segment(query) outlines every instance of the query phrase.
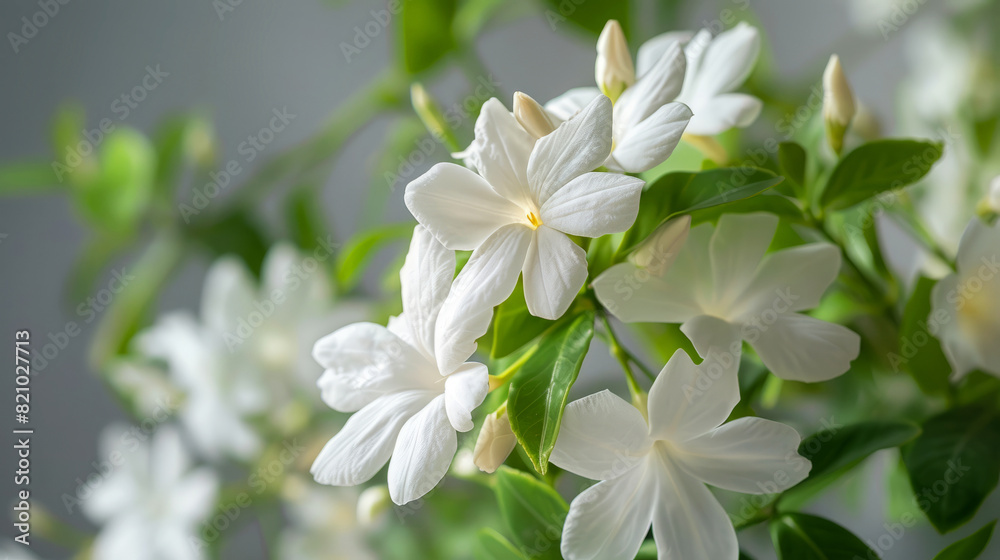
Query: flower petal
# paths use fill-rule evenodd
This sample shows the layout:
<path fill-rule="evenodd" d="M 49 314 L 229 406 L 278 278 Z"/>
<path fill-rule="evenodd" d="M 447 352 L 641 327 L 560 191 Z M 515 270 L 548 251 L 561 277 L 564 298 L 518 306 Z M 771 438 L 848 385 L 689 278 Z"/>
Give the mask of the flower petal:
<path fill-rule="evenodd" d="M 417 351 L 383 326 L 371 323 L 356 323 L 342 328 L 316 342 L 313 351 L 314 358 L 326 369 L 316 384 L 321 389 L 323 401 L 333 409 L 343 412 L 357 411 L 388 392 L 403 390 L 431 388 L 438 377 L 432 364 Z"/>
<path fill-rule="evenodd" d="M 681 323 L 701 313 L 700 309 L 689 296 L 689 290 L 669 284 L 657 275 L 651 274 L 647 268 L 637 266 L 629 262 L 625 262 L 612 266 L 597 277 L 592 283 L 600 303 L 618 319 L 624 322 L 648 322 Z"/>
<path fill-rule="evenodd" d="M 606 234 L 623 232 L 633 225 L 638 212 L 640 197 L 644 183 L 641 179 L 612 173 L 584 173 L 553 194 L 542 206 L 540 211 L 543 224 L 567 234 L 595 238 Z"/>
<path fill-rule="evenodd" d="M 388 485 L 390 496 L 396 505 L 403 505 L 420 498 L 436 486 L 446 474 L 457 450 L 457 435 L 449 421 L 445 409 L 445 395 L 439 395 L 405 423 L 399 433 L 388 469 Z"/>
<path fill-rule="evenodd" d="M 665 105 L 674 100 L 682 89 L 686 66 L 685 56 L 679 42 L 667 46 L 660 58 L 646 74 L 624 92 L 615 104 L 613 113 L 614 121 L 614 137 L 618 140 Z"/>
<path fill-rule="evenodd" d="M 418 343 L 417 347 L 432 363 L 434 354 L 434 329 L 439 310 L 449 292 L 454 276 L 456 261 L 454 252 L 448 250 L 423 227 L 417 226 L 414 230 L 409 249 L 400 272 L 402 303 L 408 327 L 414 339 Z"/>
<path fill-rule="evenodd" d="M 443 375 L 452 372 L 468 359 L 476 349 L 476 340 L 488 330 L 494 307 L 507 299 L 512 293 L 523 266 L 533 235 L 528 227 L 518 224 L 512 224 L 499 229 L 474 251 L 467 264 L 455 279 L 450 292 L 439 313 L 435 337 L 435 353 L 439 370 Z"/>
<path fill-rule="evenodd" d="M 971 275 L 984 264 L 992 264 L 995 268 L 1000 248 L 1000 220 L 991 226 L 984 223 L 979 218 L 973 218 L 963 233 L 960 243 L 957 258 L 958 270 L 964 274 Z"/>
<path fill-rule="evenodd" d="M 933 333 L 940 341 L 946 357 L 952 367 L 952 379 L 960 379 L 971 371 L 981 368 L 1000 376 L 1000 362 L 991 364 L 976 343 L 979 337 L 963 328 L 959 308 L 975 304 L 968 299 L 969 288 L 961 285 L 958 274 L 950 274 L 939 281 L 933 288 L 931 297 L 932 305 L 932 312 L 930 316 L 939 327 L 938 332 Z M 980 335 L 990 340 L 990 345 L 995 348 L 996 337 L 985 328 Z"/>
<path fill-rule="evenodd" d="M 583 477 L 595 480 L 608 480 L 621 476 L 637 466 L 648 452 L 651 442 L 648 436 L 648 425 L 639 410 L 610 391 L 605 390 L 572 402 L 566 406 L 555 446 L 549 460 L 561 468 Z"/>
<path fill-rule="evenodd" d="M 756 120 L 762 109 L 762 101 L 755 97 L 740 93 L 730 93 L 717 95 L 708 99 L 691 100 L 694 115 L 687 126 L 686 133 L 694 135 L 713 136 L 734 128 L 741 128 L 749 126 Z"/>
<path fill-rule="evenodd" d="M 716 487 L 736 492 L 755 494 L 769 494 L 783 491 L 806 479 L 812 464 L 797 453 L 801 438 L 793 428 L 777 422 L 755 417 L 744 417 L 725 424 L 703 435 L 673 446 L 681 453 L 673 455 L 680 467 L 693 477 Z"/>
<path fill-rule="evenodd" d="M 256 294 L 255 283 L 249 271 L 243 263 L 234 257 L 224 257 L 215 261 L 206 274 L 201 301 L 201 316 L 206 326 L 219 333 L 232 333 L 236 330 L 239 320 L 252 310 Z"/>
<path fill-rule="evenodd" d="M 537 141 L 529 159 L 527 176 L 529 188 L 539 206 L 544 205 L 548 198 L 572 180 L 585 172 L 592 171 L 602 165 L 611 152 L 612 140 L 612 104 L 608 98 L 602 95 L 596 98 L 576 116 L 563 123 L 553 132 Z"/>
<path fill-rule="evenodd" d="M 350 417 L 344 426 L 323 448 L 314 462 L 310 471 L 318 483 L 339 486 L 351 486 L 365 482 L 375 475 L 390 458 L 398 436 L 404 424 L 435 398 L 432 393 L 425 391 L 404 391 L 380 397 Z"/>
<path fill-rule="evenodd" d="M 527 171 L 529 158 L 536 139 L 524 129 L 500 101 L 492 97 L 483 105 L 475 126 L 476 148 L 472 156 L 477 170 L 498 193 L 508 200 L 524 207 L 530 197 L 527 187 Z"/>
<path fill-rule="evenodd" d="M 760 50 L 760 37 L 757 29 L 741 21 L 735 27 L 719 34 L 705 48 L 693 84 L 691 94 L 697 98 L 708 99 L 717 95 L 730 92 L 740 87 L 746 80 L 752 71 Z M 685 91 L 685 99 L 689 92 Z"/>
<path fill-rule="evenodd" d="M 744 337 L 754 348 L 766 367 L 781 379 L 808 382 L 825 381 L 845 373 L 850 367 L 850 362 L 857 358 L 860 350 L 860 338 L 858 334 L 843 326 L 827 322 L 797 313 L 777 314 L 769 321 L 770 315 L 763 314 L 758 325 L 744 327 Z"/>
<path fill-rule="evenodd" d="M 498 229 L 505 225 L 526 220 L 524 213 L 518 206 L 497 193 L 486 180 L 466 168 L 450 163 L 439 163 L 407 185 L 404 197 L 405 205 L 421 224 L 433 233 L 450 250 L 474 250 Z"/>
<path fill-rule="evenodd" d="M 759 212 L 746 214 L 724 214 L 719 220 L 711 239 L 709 248 L 714 290 L 714 301 L 717 313 L 725 313 L 725 317 L 730 317 L 739 304 L 739 298 L 753 278 L 774 235 L 778 224 L 778 217 L 772 214 Z"/>
<path fill-rule="evenodd" d="M 812 243 L 779 251 L 763 257 L 755 275 L 743 294 L 739 299 L 747 314 L 758 314 L 765 309 L 772 308 L 779 312 L 783 310 L 800 311 L 817 307 L 823 294 L 836 278 L 841 267 L 841 252 L 836 246 L 828 243 Z"/>
<path fill-rule="evenodd" d="M 654 381 L 648 396 L 649 434 L 655 439 L 663 439 L 675 442 L 684 441 L 699 436 L 716 428 L 726 420 L 740 399 L 737 371 L 739 362 L 738 358 L 729 363 L 707 360 L 696 366 L 688 355 L 682 350 L 677 350 Z"/>
<path fill-rule="evenodd" d="M 651 115 L 616 137 L 616 143 L 611 159 L 618 168 L 630 173 L 639 173 L 644 172 L 666 161 L 680 140 L 692 116 L 691 110 L 683 103 L 667 103 L 659 108 Z"/>
<path fill-rule="evenodd" d="M 524 295 L 529 313 L 540 318 L 554 320 L 562 316 L 583 286 L 588 275 L 586 257 L 586 252 L 564 234 L 543 224 L 536 230 L 524 261 L 523 272 Z"/>
<path fill-rule="evenodd" d="M 659 497 L 652 521 L 653 533 L 659 560 L 720 559 L 735 560 L 739 553 L 736 532 L 725 510 L 703 483 L 687 474 L 669 459 L 664 457 L 663 468 L 657 470 L 657 493 Z"/>
<path fill-rule="evenodd" d="M 572 501 L 562 534 L 561 553 L 566 560 L 594 560 L 634 558 L 640 548 L 651 523 L 657 503 L 654 477 L 644 465 L 612 480 L 602 481 L 581 493 Z"/>
<path fill-rule="evenodd" d="M 593 87 L 581 87 L 571 89 L 559 96 L 551 100 L 544 105 L 545 109 L 560 119 L 565 121 L 573 117 L 582 110 L 601 94 L 599 88 Z"/>
<path fill-rule="evenodd" d="M 482 403 L 489 391 L 489 375 L 487 366 L 479 363 L 466 362 L 453 373 L 447 376 L 445 383 L 445 402 L 448 419 L 455 430 L 462 432 L 470 431 L 474 426 L 472 418 L 472 411 Z"/>
<path fill-rule="evenodd" d="M 710 357 L 717 362 L 728 364 L 728 359 L 732 359 L 738 362 L 742 353 L 742 340 L 739 327 L 722 319 L 708 315 L 699 315 L 683 323 L 680 329 L 690 340 L 700 356 L 706 359 Z"/>
<path fill-rule="evenodd" d="M 694 32 L 690 31 L 674 31 L 664 33 L 656 36 L 643 43 L 638 50 L 636 61 L 636 73 L 639 78 L 643 77 L 662 57 L 674 43 L 680 43 L 682 46 L 692 39 Z"/>

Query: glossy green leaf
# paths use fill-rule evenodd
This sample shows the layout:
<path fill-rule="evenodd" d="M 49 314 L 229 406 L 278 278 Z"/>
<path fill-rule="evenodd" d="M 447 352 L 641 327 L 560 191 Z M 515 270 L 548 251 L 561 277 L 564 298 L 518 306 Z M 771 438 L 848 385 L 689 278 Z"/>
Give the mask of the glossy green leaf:
<path fill-rule="evenodd" d="M 996 519 L 967 537 L 960 540 L 950 545 L 941 551 L 933 560 L 974 560 L 980 556 L 985 549 L 989 542 L 996 524 Z"/>
<path fill-rule="evenodd" d="M 1000 421 L 995 410 L 990 408 L 962 407 L 949 410 L 926 421 L 921 434 L 904 455 L 904 460 L 918 504 L 938 531 L 944 533 L 959 527 L 973 517 L 985 499 L 995 488 L 1000 478 Z"/>
<path fill-rule="evenodd" d="M 563 526 L 568 510 L 568 505 L 553 488 L 526 473 L 502 466 L 496 474 L 495 490 L 501 514 L 513 537 L 514 542 L 523 556 L 530 559 L 560 559 L 560 542 Z"/>
<path fill-rule="evenodd" d="M 942 395 L 948 393 L 951 367 L 942 350 L 940 342 L 933 335 L 942 328 L 942 321 L 948 321 L 947 315 L 932 317 L 931 292 L 937 281 L 921 276 L 917 281 L 904 311 L 900 334 L 900 345 L 897 353 L 890 353 L 888 359 L 894 371 L 904 369 L 909 372 L 923 392 L 929 395 Z"/>
<path fill-rule="evenodd" d="M 336 275 L 339 286 L 346 291 L 351 289 L 360 281 L 366 265 L 377 251 L 387 244 L 409 238 L 413 231 L 415 225 L 411 223 L 401 223 L 382 226 L 365 231 L 353 237 L 347 242 L 338 255 L 336 267 Z"/>
<path fill-rule="evenodd" d="M 853 150 L 842 159 L 834 170 L 820 196 L 819 201 L 821 207 L 832 210 L 845 209 L 885 191 L 902 188 L 917 181 L 927 174 L 943 152 L 943 144 L 913 140 L 885 139 L 867 143 Z"/>
<path fill-rule="evenodd" d="M 496 309 L 494 316 L 493 331 L 493 341 L 490 354 L 492 359 L 500 358 L 508 355 L 517 350 L 540 335 L 556 321 L 545 320 L 531 315 L 528 311 L 523 292 L 523 282 L 519 279 L 512 295 Z"/>
<path fill-rule="evenodd" d="M 771 537 L 779 560 L 849 560 L 878 558 L 877 554 L 855 535 L 840 525 L 820 517 L 799 513 L 786 513 L 773 518 L 770 524 Z"/>
<path fill-rule="evenodd" d="M 805 149 L 797 143 L 793 142 L 781 142 L 778 147 L 778 153 L 777 157 L 780 171 L 793 185 L 796 189 L 796 193 L 800 194 L 804 192 L 806 184 L 806 177 L 807 155 Z"/>
<path fill-rule="evenodd" d="M 477 538 L 474 550 L 474 558 L 477 560 L 524 560 L 525 558 L 516 547 L 505 538 L 494 530 L 489 528 L 484 528 L 477 533 Z"/>
<path fill-rule="evenodd" d="M 405 70 L 411 74 L 416 74 L 428 69 L 455 47 L 452 25 L 458 5 L 458 0 L 400 0 L 401 6 L 399 17 L 400 42 L 399 49 Z"/>
<path fill-rule="evenodd" d="M 557 438 L 569 390 L 576 380 L 594 333 L 594 312 L 586 311 L 546 334 L 539 344 L 538 348 L 514 376 L 511 382 L 508 399 L 508 411 L 512 429 L 531 460 L 536 470 L 543 474 L 547 471 L 548 459 Z"/>
<path fill-rule="evenodd" d="M 722 168 L 696 172 L 677 172 L 665 174 L 649 184 L 641 195 L 640 208 L 636 221 L 626 233 L 618 251 L 619 256 L 632 250 L 662 223 L 677 215 L 715 207 L 730 207 L 735 203 L 755 196 L 780 183 L 783 179 L 766 170 L 746 167 L 742 168 Z"/>

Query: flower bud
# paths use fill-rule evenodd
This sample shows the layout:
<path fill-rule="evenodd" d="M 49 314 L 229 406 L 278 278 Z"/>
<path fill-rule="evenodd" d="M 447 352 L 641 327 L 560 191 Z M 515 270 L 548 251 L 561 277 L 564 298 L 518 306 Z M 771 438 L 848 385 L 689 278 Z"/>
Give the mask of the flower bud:
<path fill-rule="evenodd" d="M 597 44 L 598 55 L 595 67 L 595 75 L 596 81 L 603 94 L 610 98 L 613 102 L 630 86 L 635 82 L 635 72 L 632 59 L 624 33 L 618 21 L 614 20 L 609 20 L 602 31 Z"/>
<path fill-rule="evenodd" d="M 517 441 L 511 428 L 505 406 L 501 411 L 493 412 L 486 417 L 475 446 L 473 454 L 473 460 L 480 470 L 489 473 L 495 472 L 503 463 L 514 448 Z"/>
<path fill-rule="evenodd" d="M 992 180 L 989 190 L 984 198 L 980 201 L 976 212 L 987 221 L 992 221 L 996 216 L 1000 215 L 1000 175 Z"/>
<path fill-rule="evenodd" d="M 389 510 L 392 504 L 389 492 L 387 487 L 383 485 L 368 487 L 359 496 L 357 502 L 357 519 L 360 526 L 364 528 L 371 528 L 378 524 L 385 512 Z"/>
<path fill-rule="evenodd" d="M 513 113 L 516 119 L 527 132 L 536 138 L 544 137 L 554 131 L 559 125 L 540 104 L 528 95 L 521 92 L 515 92 L 513 102 Z"/>
<path fill-rule="evenodd" d="M 691 220 L 690 215 L 683 215 L 661 225 L 640 244 L 628 257 L 631 262 L 638 267 L 648 269 L 655 275 L 660 276 L 666 272 L 676 259 L 688 236 Z"/>
<path fill-rule="evenodd" d="M 842 149 L 844 135 L 856 112 L 854 97 L 837 55 L 832 55 L 823 75 L 824 93 L 823 112 L 828 140 L 835 153 L 839 154 Z"/>
<path fill-rule="evenodd" d="M 411 88 L 411 103 L 416 113 L 425 126 L 435 138 L 444 143 L 453 151 L 458 151 L 459 147 L 452 130 L 447 124 L 444 116 L 437 104 L 423 86 L 419 83 L 412 83 Z"/>

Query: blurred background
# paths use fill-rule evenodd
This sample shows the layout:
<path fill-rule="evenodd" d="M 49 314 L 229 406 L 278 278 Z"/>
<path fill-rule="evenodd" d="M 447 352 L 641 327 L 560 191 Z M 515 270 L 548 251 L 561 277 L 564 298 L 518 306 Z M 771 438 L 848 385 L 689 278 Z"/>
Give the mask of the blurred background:
<path fill-rule="evenodd" d="M 40 8 L 35 0 L 0 3 L 0 25 L 10 43 L 0 48 L 0 75 L 3 75 L 0 162 L 51 160 L 59 116 L 72 123 L 73 111 L 86 113 L 85 129 L 99 130 L 102 118 L 154 137 L 172 117 L 196 114 L 212 170 L 225 170 L 227 161 L 240 162 L 237 172 L 211 207 L 228 205 L 256 187 L 252 215 L 269 240 L 295 239 L 285 221 L 288 194 L 306 183 L 319 195 L 301 206 L 320 213 L 338 243 L 375 224 L 396 223 L 410 219 L 402 203 L 402 188 L 449 151 L 428 136 L 408 110 L 389 110 L 359 128 L 336 156 L 290 183 L 260 189 L 260 174 L 266 163 L 315 138 L 332 122 L 345 119 L 343 106 L 383 77 L 399 55 L 391 21 L 388 30 L 374 13 L 387 9 L 387 3 L 361 0 L 300 0 L 295 2 L 179 0 L 173 2 L 68 1 L 29 38 L 21 28 Z M 0 315 L 4 333 L 30 328 L 36 344 L 58 339 L 70 321 L 81 322 L 80 332 L 32 375 L 32 497 L 71 526 L 86 531 L 93 526 L 80 513 L 66 514 L 63 501 L 100 458 L 98 441 L 103 427 L 128 418 L 91 365 L 90 351 L 99 321 L 83 324 L 75 309 L 141 254 L 143 244 L 116 246 L 122 237 L 113 231 L 97 236 L 74 200 L 56 191 L 31 196 L 0 197 Z M 770 85 L 759 87 L 798 106 L 817 88 L 829 53 L 838 52 L 857 94 L 885 132 L 943 136 L 930 127 L 898 118 L 903 104 L 947 111 L 972 73 L 961 53 L 974 50 L 975 38 L 950 32 L 952 21 L 988 3 L 944 0 L 719 0 L 710 2 L 666 2 L 667 8 L 649 8 L 652 2 L 636 2 L 650 17 L 634 17 L 629 31 L 634 45 L 662 31 L 717 26 L 725 13 L 759 24 L 766 40 L 760 65 L 766 67 Z M 512 92 L 519 90 L 546 101 L 570 87 L 592 83 L 595 34 L 553 16 L 559 3 L 547 8 L 525 1 L 505 2 L 473 44 L 479 61 L 466 57 L 424 80 L 443 105 L 460 104 L 479 85 L 509 105 Z M 863 538 L 874 540 L 886 533 L 884 493 L 869 491 L 887 484 L 887 465 L 896 459 L 879 456 L 845 483 L 843 490 L 813 506 Z M 213 249 L 193 253 L 168 279 L 156 304 L 159 312 L 197 308 Z M 972 523 L 955 535 L 940 537 L 924 521 L 884 552 L 884 558 L 923 558 L 1000 513 L 994 495 Z M 265 558 L 272 543 L 256 523 L 245 524 L 225 551 L 225 558 Z M 759 558 L 773 558 L 764 526 L 750 531 L 747 549 Z M 40 558 L 67 558 L 65 550 L 40 541 L 31 548 Z M 601 359 L 586 367 L 577 393 L 598 385 L 585 372 L 601 368 Z M 379 293 L 381 274 L 361 279 L 361 292 Z M 460 116 L 461 144 L 470 140 L 474 116 Z M 762 136 L 780 114 L 765 115 L 756 132 Z M 176 202 L 193 202 L 191 185 L 176 193 Z M 586 11 L 589 0 L 565 0 L 562 4 Z M 13 363 L 11 343 L 1 345 L 4 363 Z M 1000 541 L 995 540 L 985 557 L 1000 557 Z M 13 393 L 13 378 L 5 375 L 0 390 Z M 73 287 L 71 279 L 87 278 L 87 290 Z M 908 266 L 905 247 L 900 247 L 900 266 Z M 1 445 L 8 450 L 14 442 L 5 432 Z M 7 539 L 15 534 L 9 523 L 2 525 Z M 343 138 L 327 137 L 327 146 L 336 146 Z M 403 524 L 400 516 L 390 516 L 387 523 Z M 380 259 L 392 264 L 398 251 Z"/>

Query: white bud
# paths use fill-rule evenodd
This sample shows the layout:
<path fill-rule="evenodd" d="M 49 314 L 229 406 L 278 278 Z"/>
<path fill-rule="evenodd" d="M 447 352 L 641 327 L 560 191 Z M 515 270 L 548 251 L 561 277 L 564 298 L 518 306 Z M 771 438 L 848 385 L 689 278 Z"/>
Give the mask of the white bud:
<path fill-rule="evenodd" d="M 832 55 L 823 75 L 824 92 L 823 113 L 826 126 L 828 139 L 835 152 L 839 154 L 841 150 L 845 133 L 856 112 L 854 97 L 849 83 L 844 73 L 838 55 Z"/>
<path fill-rule="evenodd" d="M 358 498 L 357 505 L 357 519 L 360 526 L 364 528 L 371 528 L 378 524 L 385 512 L 388 511 L 392 504 L 389 492 L 387 487 L 383 485 L 369 487 L 364 490 Z"/>
<path fill-rule="evenodd" d="M 628 257 L 633 264 L 641 268 L 649 269 L 651 273 L 660 276 L 666 272 L 676 259 L 688 236 L 691 220 L 690 215 L 683 215 L 661 225 L 640 244 Z"/>
<path fill-rule="evenodd" d="M 635 83 L 635 70 L 622 27 L 617 20 L 609 20 L 602 31 L 597 44 L 598 55 L 595 67 L 595 79 L 602 92 L 614 102 L 625 89 Z"/>
<path fill-rule="evenodd" d="M 511 428 L 505 407 L 499 415 L 495 412 L 487 415 L 477 440 L 473 454 L 473 460 L 480 470 L 489 473 L 495 472 L 503 463 L 514 448 L 517 441 Z"/>
<path fill-rule="evenodd" d="M 541 138 L 551 133 L 557 128 L 559 123 L 549 114 L 544 107 L 528 95 L 521 92 L 515 92 L 513 102 L 513 113 L 516 119 L 527 132 L 536 138 Z"/>

